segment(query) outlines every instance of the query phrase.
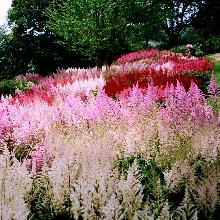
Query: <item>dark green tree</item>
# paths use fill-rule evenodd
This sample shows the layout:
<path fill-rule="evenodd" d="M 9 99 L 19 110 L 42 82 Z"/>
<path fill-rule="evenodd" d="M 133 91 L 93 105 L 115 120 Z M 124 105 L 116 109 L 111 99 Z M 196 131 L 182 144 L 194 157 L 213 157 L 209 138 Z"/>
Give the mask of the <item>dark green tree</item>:
<path fill-rule="evenodd" d="M 201 5 L 200 9 L 195 18 L 193 22 L 193 26 L 197 29 L 201 31 L 200 32 L 203 36 L 203 37 L 207 38 L 210 36 L 216 36 L 220 34 L 220 1 L 212 0 L 205 0 Z"/>
<path fill-rule="evenodd" d="M 59 67 L 76 66 L 80 66 L 82 63 L 82 58 L 77 54 L 68 48 L 64 46 L 56 43 L 61 39 L 53 33 L 46 27 L 46 23 L 48 19 L 45 12 L 50 3 L 50 0 L 13 0 L 8 16 L 9 24 L 11 28 L 11 37 L 9 42 L 11 53 L 16 65 L 14 71 L 17 74 L 28 72 L 37 72 L 41 74 L 48 74 L 53 72 Z"/>
<path fill-rule="evenodd" d="M 51 5 L 47 13 L 49 19 L 48 26 L 52 32 L 56 33 L 64 39 L 72 49 L 83 54 L 96 58 L 96 62 L 99 67 L 105 62 L 107 62 L 112 53 L 116 53 L 122 49 L 126 48 L 126 43 L 128 32 L 127 24 L 125 15 L 127 7 L 126 5 L 126 1 L 122 0 L 67 0 L 63 3 L 54 0 Z"/>
<path fill-rule="evenodd" d="M 157 37 L 160 29 L 161 19 L 160 12 L 161 4 L 159 4 L 159 0 L 81 0 L 67 0 L 63 3 L 59 1 L 53 0 L 47 14 L 49 18 L 48 26 L 50 30 L 63 38 L 74 50 L 96 58 L 97 66 L 100 66 L 104 63 L 111 61 L 111 56 L 122 53 L 134 48 L 136 43 L 139 42 L 139 47 L 146 47 L 148 40 Z"/>
<path fill-rule="evenodd" d="M 167 39 L 167 44 L 170 46 L 175 46 L 181 43 L 181 36 L 187 29 L 187 28 L 191 27 L 193 21 L 195 17 L 199 11 L 203 2 L 202 0 L 164 0 L 162 6 L 162 11 L 164 15 L 163 29 L 166 35 Z"/>
<path fill-rule="evenodd" d="M 7 33 L 6 27 L 2 27 L 4 26 L 0 27 L 0 80 L 3 79 L 12 77 L 11 70 L 12 72 L 15 66 L 15 61 L 11 53 L 11 48 L 9 43 L 11 38 L 11 34 Z"/>
<path fill-rule="evenodd" d="M 164 1 L 158 0 L 132 0 L 128 1 L 129 8 L 128 9 L 129 13 L 127 13 L 127 17 L 129 33 L 131 33 L 131 44 L 134 44 L 138 46 L 136 47 L 144 48 L 148 47 L 148 44 L 149 40 L 153 40 L 158 41 L 158 42 L 163 41 L 163 34 L 162 29 L 163 15 L 161 10 L 162 2 Z"/>
<path fill-rule="evenodd" d="M 220 1 L 212 0 L 205 0 L 201 6 L 199 11 L 192 24 L 196 31 L 198 36 L 199 36 L 199 40 L 202 46 L 202 49 L 207 53 L 220 52 L 220 5 Z"/>

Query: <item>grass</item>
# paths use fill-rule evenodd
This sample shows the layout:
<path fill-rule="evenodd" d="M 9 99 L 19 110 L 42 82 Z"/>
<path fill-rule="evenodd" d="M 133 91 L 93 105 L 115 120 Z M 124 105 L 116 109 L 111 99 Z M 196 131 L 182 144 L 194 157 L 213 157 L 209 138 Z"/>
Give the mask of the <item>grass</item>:
<path fill-rule="evenodd" d="M 220 85 L 220 61 L 214 61 L 214 70 L 218 84 Z"/>
<path fill-rule="evenodd" d="M 218 84 L 219 86 L 220 84 L 220 59 L 215 57 L 216 56 L 211 54 L 206 56 L 205 57 L 211 60 L 214 64 L 214 73 L 215 73 Z"/>

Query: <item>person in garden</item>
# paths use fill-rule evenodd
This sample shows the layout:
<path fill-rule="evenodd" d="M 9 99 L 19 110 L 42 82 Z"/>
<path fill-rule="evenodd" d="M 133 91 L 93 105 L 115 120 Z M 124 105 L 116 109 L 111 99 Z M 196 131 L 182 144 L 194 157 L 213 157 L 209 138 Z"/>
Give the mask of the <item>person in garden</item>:
<path fill-rule="evenodd" d="M 192 44 L 187 44 L 186 46 L 187 52 L 189 55 L 194 56 L 195 56 L 195 54 L 196 50 Z"/>

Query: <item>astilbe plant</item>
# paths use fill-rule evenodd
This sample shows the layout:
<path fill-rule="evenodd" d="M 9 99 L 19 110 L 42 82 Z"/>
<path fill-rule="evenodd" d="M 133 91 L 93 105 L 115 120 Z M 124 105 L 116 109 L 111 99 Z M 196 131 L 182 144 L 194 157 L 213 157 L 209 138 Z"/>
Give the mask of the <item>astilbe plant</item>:
<path fill-rule="evenodd" d="M 152 57 L 157 57 L 159 55 L 159 51 L 155 49 L 151 49 L 149 50 L 145 50 L 134 52 L 124 55 L 117 60 L 116 63 L 118 64 L 122 64 L 128 62 L 133 62 L 137 60 L 144 59 L 148 58 L 148 59 Z"/>
<path fill-rule="evenodd" d="M 195 82 L 188 78 L 187 90 L 182 80 L 178 81 L 175 77 L 167 83 L 159 81 L 155 75 L 155 82 L 140 80 L 138 73 L 146 73 L 144 68 L 138 72 L 126 71 L 131 80 L 128 89 L 124 91 L 120 90 L 120 84 L 117 85 L 120 91 L 116 99 L 112 99 L 103 88 L 105 82 L 101 73 L 94 70 L 59 70 L 61 75 L 55 74 L 44 81 L 39 80 L 38 85 L 33 85 L 29 92 L 20 92 L 14 97 L 3 97 L 0 101 L 0 144 L 2 164 L 0 168 L 2 184 L 14 193 L 21 203 L 20 212 L 15 213 L 12 205 L 8 208 L 10 215 L 23 213 L 24 218 L 28 215 L 40 219 L 70 218 L 79 219 L 163 219 L 171 218 L 179 210 L 178 216 L 184 219 L 186 207 L 195 207 L 199 218 L 217 215 L 219 183 L 219 152 L 220 148 L 219 131 L 217 117 Z M 168 63 L 171 55 L 173 60 L 189 59 L 176 54 L 165 52 L 160 52 L 165 62 L 151 67 L 151 73 L 159 69 L 163 74 L 174 66 Z M 117 166 L 118 158 L 131 158 L 137 158 L 124 167 Z M 12 203 L 17 202 L 12 193 L 8 193 Z M 5 184 L 10 179 L 15 185 Z M 175 204 L 173 195 L 179 198 Z M 119 77 L 123 83 L 123 72 Z M 23 219 L 19 217 L 13 216 L 14 219 Z M 153 51 L 151 58 L 156 57 Z M 195 212 L 191 212 L 192 216 L 196 216 Z M 33 179 L 28 178 L 31 173 Z M 213 194 L 213 201 L 209 201 Z M 192 200 L 189 200 L 188 191 Z M 23 149 L 28 152 L 21 153 Z M 20 160 L 15 160 L 14 155 Z"/>
<path fill-rule="evenodd" d="M 149 83 L 152 83 L 159 88 L 158 89 L 164 91 L 166 84 L 176 84 L 177 80 L 181 82 L 185 89 L 188 90 L 190 86 L 192 80 L 196 83 L 198 87 L 206 91 L 207 80 L 211 79 L 210 78 L 210 73 L 213 69 L 213 64 L 209 61 L 203 58 L 198 58 L 185 56 L 181 54 L 174 53 L 166 51 L 152 50 L 147 51 L 142 51 L 128 54 L 118 59 L 115 66 L 114 65 L 103 74 L 106 80 L 106 84 L 104 87 L 105 92 L 110 96 L 114 97 L 119 95 L 122 91 L 133 88 L 131 86 L 138 84 L 140 88 L 146 89 Z"/>
<path fill-rule="evenodd" d="M 211 80 L 210 79 L 210 84 L 208 86 L 208 97 L 209 103 L 212 107 L 213 110 L 218 118 L 218 124 L 220 127 L 220 89 L 217 83 L 216 78 L 214 74 L 215 73 L 212 73 Z"/>
<path fill-rule="evenodd" d="M 212 97 L 218 96 L 220 91 L 219 92 L 219 87 L 217 83 L 216 78 L 214 74 L 215 73 L 212 73 L 209 86 L 208 87 L 208 94 Z"/>
<path fill-rule="evenodd" d="M 26 198 L 31 190 L 32 180 L 31 174 L 28 171 L 24 163 L 19 162 L 18 160 L 6 150 L 0 157 L 0 186 L 1 184 L 0 191 L 0 218 L 5 220 L 14 219 L 27 219 L 30 212 L 29 206 L 27 202 L 26 203 Z"/>

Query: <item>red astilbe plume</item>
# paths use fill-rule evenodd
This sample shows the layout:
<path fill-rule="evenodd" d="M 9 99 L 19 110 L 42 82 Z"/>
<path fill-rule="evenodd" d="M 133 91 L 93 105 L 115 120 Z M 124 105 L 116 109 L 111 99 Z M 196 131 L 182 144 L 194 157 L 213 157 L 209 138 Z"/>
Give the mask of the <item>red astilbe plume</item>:
<path fill-rule="evenodd" d="M 153 83 L 154 86 L 157 87 L 161 94 L 163 93 L 162 89 L 165 89 L 166 85 L 170 85 L 172 84 L 176 85 L 177 79 L 182 84 L 187 91 L 189 90 L 191 83 L 192 80 L 196 83 L 198 87 L 201 87 L 202 83 L 202 79 L 198 78 L 195 77 L 197 76 L 191 75 L 184 75 L 182 74 L 170 75 L 168 70 L 164 70 L 160 69 L 159 70 L 151 69 L 152 70 L 147 69 L 144 69 L 140 70 L 126 71 L 122 74 L 118 74 L 113 77 L 108 79 L 105 86 L 104 85 L 104 90 L 108 96 L 116 97 L 122 92 L 126 90 L 131 89 L 134 85 L 138 85 L 140 89 L 147 89 L 149 83 Z"/>
<path fill-rule="evenodd" d="M 116 63 L 117 64 L 122 64 L 128 62 L 132 62 L 143 59 L 154 57 L 159 55 L 159 50 L 153 49 L 149 49 L 151 50 L 142 50 L 135 52 L 134 52 L 124 55 L 117 60 Z"/>

